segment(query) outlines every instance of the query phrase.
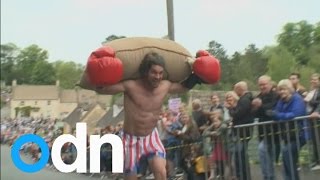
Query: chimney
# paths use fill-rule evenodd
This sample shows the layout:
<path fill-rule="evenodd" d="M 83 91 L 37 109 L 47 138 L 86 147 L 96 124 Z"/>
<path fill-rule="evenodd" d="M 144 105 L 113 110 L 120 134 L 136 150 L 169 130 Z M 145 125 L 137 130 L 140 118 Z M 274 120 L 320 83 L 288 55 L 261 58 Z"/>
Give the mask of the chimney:
<path fill-rule="evenodd" d="M 17 80 L 15 78 L 12 82 L 12 86 L 15 87 L 13 86 L 17 86 Z"/>
<path fill-rule="evenodd" d="M 60 85 L 60 81 L 58 80 L 56 80 L 56 86 L 59 87 Z"/>

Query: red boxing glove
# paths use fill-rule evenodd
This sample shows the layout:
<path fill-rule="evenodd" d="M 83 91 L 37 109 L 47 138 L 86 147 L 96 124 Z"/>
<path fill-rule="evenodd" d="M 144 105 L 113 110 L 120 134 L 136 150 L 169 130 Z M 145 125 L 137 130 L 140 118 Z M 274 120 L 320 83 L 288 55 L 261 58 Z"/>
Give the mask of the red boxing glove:
<path fill-rule="evenodd" d="M 219 81 L 220 79 L 220 72 L 221 74 L 220 64 L 219 60 L 215 58 L 215 57 L 211 55 L 206 51 L 201 50 L 197 52 L 197 58 L 195 61 L 193 65 L 193 71 L 200 79 L 209 84 L 213 84 Z"/>
<path fill-rule="evenodd" d="M 204 50 L 199 50 L 198 52 L 197 50 L 196 57 L 196 58 L 204 56 L 210 56 L 209 52 Z"/>
<path fill-rule="evenodd" d="M 115 53 L 113 49 L 110 47 L 102 47 L 91 53 L 87 63 L 86 69 L 89 79 L 90 83 L 93 85 L 99 86 L 104 85 L 111 85 L 115 84 L 121 80 L 123 75 L 123 68 L 122 61 L 115 57 Z"/>

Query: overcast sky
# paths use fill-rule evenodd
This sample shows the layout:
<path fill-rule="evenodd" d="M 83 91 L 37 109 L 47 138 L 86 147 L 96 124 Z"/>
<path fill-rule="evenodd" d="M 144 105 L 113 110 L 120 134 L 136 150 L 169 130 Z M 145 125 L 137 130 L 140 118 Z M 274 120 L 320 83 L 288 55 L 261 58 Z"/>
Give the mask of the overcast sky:
<path fill-rule="evenodd" d="M 101 42 L 107 37 L 112 34 L 130 37 L 138 36 L 161 37 L 167 35 L 167 23 L 166 0 L 1 0 L 1 44 L 12 42 L 20 48 L 24 48 L 32 44 L 36 44 L 49 52 L 49 62 L 59 60 L 74 61 L 85 64 L 90 53 L 101 46 Z M 174 9 L 175 37 L 176 41 L 185 47 L 193 54 L 199 49 L 206 49 L 210 41 L 214 40 L 223 45 L 229 55 L 237 51 L 242 52 L 249 44 L 254 43 L 258 48 L 276 44 L 276 37 L 280 32 L 285 23 L 305 20 L 313 24 L 320 21 L 320 0 L 174 0 Z"/>

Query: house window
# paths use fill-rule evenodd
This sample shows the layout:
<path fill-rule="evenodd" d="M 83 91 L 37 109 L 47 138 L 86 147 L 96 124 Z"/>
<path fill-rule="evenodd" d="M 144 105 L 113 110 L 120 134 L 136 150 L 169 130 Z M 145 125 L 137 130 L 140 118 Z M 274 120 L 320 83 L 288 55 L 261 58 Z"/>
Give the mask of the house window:
<path fill-rule="evenodd" d="M 51 105 L 51 101 L 49 99 L 47 102 L 47 105 Z"/>
<path fill-rule="evenodd" d="M 21 101 L 20 104 L 20 106 L 24 106 L 25 102 L 23 101 Z"/>
<path fill-rule="evenodd" d="M 36 100 L 34 104 L 37 105 L 38 103 Z"/>

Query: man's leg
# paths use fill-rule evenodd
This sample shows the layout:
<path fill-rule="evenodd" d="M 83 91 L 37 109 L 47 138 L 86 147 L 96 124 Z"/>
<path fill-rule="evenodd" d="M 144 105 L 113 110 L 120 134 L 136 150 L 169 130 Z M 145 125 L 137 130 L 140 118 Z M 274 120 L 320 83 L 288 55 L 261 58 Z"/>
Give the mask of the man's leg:
<path fill-rule="evenodd" d="M 263 140 L 259 142 L 258 149 L 260 164 L 262 172 L 263 178 L 265 180 L 269 179 L 268 178 L 267 163 L 266 164 L 267 154 L 267 150 L 265 146 L 264 147 L 264 142 Z"/>
<path fill-rule="evenodd" d="M 275 170 L 274 166 L 275 158 L 274 149 L 272 148 L 276 148 L 273 145 L 269 144 L 267 146 L 267 167 L 269 174 L 269 180 L 274 180 L 275 178 Z"/>
<path fill-rule="evenodd" d="M 145 176 L 147 172 L 148 167 L 148 163 L 147 158 L 146 156 L 141 156 L 139 163 L 138 173 L 138 177 L 139 175 L 141 176 Z"/>
<path fill-rule="evenodd" d="M 245 140 L 242 142 L 243 146 L 242 144 L 241 155 L 242 160 L 243 158 L 242 165 L 243 168 L 241 169 L 244 171 L 243 175 L 243 179 L 246 180 L 251 180 L 250 166 L 249 161 L 249 157 L 247 152 L 248 150 L 248 141 Z"/>
<path fill-rule="evenodd" d="M 175 166 L 176 168 L 175 159 L 175 153 L 176 149 L 173 149 L 171 148 L 177 145 L 174 143 L 170 143 L 170 144 L 166 142 L 165 141 L 166 145 L 165 143 L 165 148 L 169 148 L 168 149 L 166 153 L 166 169 L 167 177 L 170 178 L 174 177 L 175 175 Z"/>
<path fill-rule="evenodd" d="M 283 156 L 284 174 L 285 180 L 299 180 L 299 175 L 297 170 L 298 154 L 298 150 L 297 146 L 295 142 L 290 142 L 292 143 L 287 143 L 284 145 L 283 152 Z"/>
<path fill-rule="evenodd" d="M 319 136 L 320 132 L 319 130 L 320 128 L 318 127 L 320 124 L 316 121 L 312 121 L 311 124 L 312 124 L 311 129 L 312 148 L 313 152 L 312 159 L 312 165 L 314 166 L 319 165 L 320 161 L 319 163 L 318 147 L 319 149 L 318 145 L 317 140 L 319 140 Z"/>
<path fill-rule="evenodd" d="M 136 175 L 131 175 L 129 176 L 125 176 L 125 180 L 137 180 L 138 179 Z"/>
<path fill-rule="evenodd" d="M 245 166 L 243 165 L 245 160 L 245 158 L 243 156 L 243 143 L 241 142 L 237 142 L 235 146 L 235 155 L 234 153 L 235 157 L 234 156 L 235 164 L 235 170 L 236 175 L 239 180 L 246 180 L 246 172 L 244 170 Z"/>
<path fill-rule="evenodd" d="M 273 180 L 275 177 L 273 162 L 274 162 L 272 145 L 267 145 L 265 140 L 262 140 L 259 144 L 258 151 L 259 149 L 259 155 L 261 166 L 263 177 L 266 180 Z"/>
<path fill-rule="evenodd" d="M 165 180 L 167 179 L 166 174 L 166 160 L 163 158 L 158 156 L 154 156 L 153 158 L 149 160 L 149 163 L 152 171 L 155 177 L 155 180 Z"/>
<path fill-rule="evenodd" d="M 281 152 L 281 143 L 279 142 L 275 142 L 274 145 L 275 153 L 274 151 L 275 155 L 274 153 L 274 158 L 277 165 L 279 162 L 279 160 Z"/>
<path fill-rule="evenodd" d="M 134 136 L 127 134 L 123 133 L 122 136 L 123 145 L 124 151 L 124 179 L 127 180 L 137 180 L 137 169 L 140 162 L 140 156 L 137 156 L 137 152 L 139 147 L 139 139 Z"/>

